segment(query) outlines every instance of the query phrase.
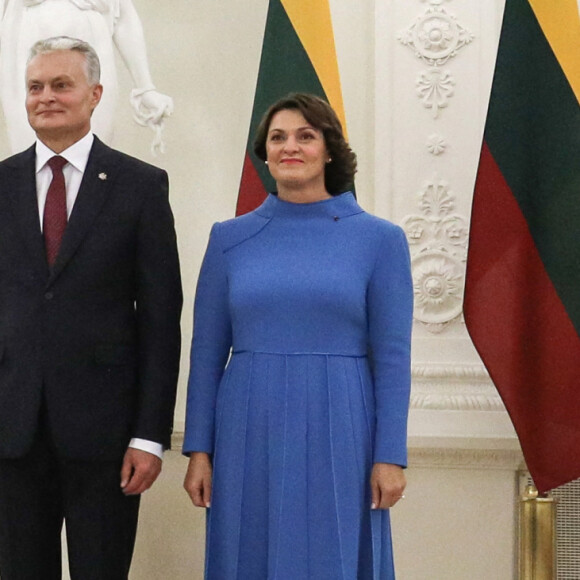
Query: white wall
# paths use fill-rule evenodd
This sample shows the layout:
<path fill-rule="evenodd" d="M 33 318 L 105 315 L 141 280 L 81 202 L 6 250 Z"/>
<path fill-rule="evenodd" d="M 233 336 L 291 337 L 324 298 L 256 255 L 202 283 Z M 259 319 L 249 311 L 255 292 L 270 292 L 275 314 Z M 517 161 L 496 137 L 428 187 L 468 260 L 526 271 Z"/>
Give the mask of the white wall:
<path fill-rule="evenodd" d="M 519 447 L 501 403 L 470 342 L 457 305 L 462 289 L 467 226 L 503 0 L 330 0 L 350 139 L 360 163 L 356 189 L 363 207 L 408 227 L 422 220 L 430 227 L 442 224 L 444 217 L 453 217 L 459 242 L 423 240 L 412 248 L 416 281 L 433 270 L 432 283 L 441 283 L 442 265 L 457 278 L 458 292 L 444 295 L 439 305 L 433 305 L 419 284 L 414 335 L 413 370 L 414 374 L 407 498 L 393 511 L 395 554 L 399 578 L 406 580 L 502 580 L 514 577 L 515 509 L 515 474 L 521 463 Z M 150 132 L 132 122 L 128 99 L 131 82 L 121 63 L 121 91 L 114 146 L 168 169 L 171 182 L 171 198 L 177 224 L 185 293 L 183 322 L 184 352 L 176 414 L 177 446 L 183 424 L 188 351 L 191 334 L 191 307 L 196 279 L 211 223 L 233 216 L 247 136 L 268 0 L 196 2 L 189 0 L 133 0 L 144 24 L 154 81 L 160 90 L 175 98 L 175 113 L 165 126 L 166 154 L 155 159 L 149 154 Z M 167 454 L 164 472 L 156 487 L 145 494 L 132 577 L 136 580 L 201 578 L 203 561 L 203 513 L 190 506 L 181 485 L 186 462 L 176 450 Z M 426 58 L 445 51 L 418 43 L 414 50 L 400 41 L 414 24 L 417 31 L 429 20 L 428 32 L 435 34 L 446 23 L 454 22 L 473 35 L 469 42 L 437 68 Z M 419 77 L 428 78 L 435 68 L 448 72 L 453 81 L 437 117 L 418 99 Z M 427 215 L 425 207 L 435 191 L 446 195 L 446 214 L 439 208 Z M 425 146 L 432 134 L 445 141 L 445 152 L 435 155 Z M 3 124 L 0 118 L 0 156 L 9 154 Z"/>

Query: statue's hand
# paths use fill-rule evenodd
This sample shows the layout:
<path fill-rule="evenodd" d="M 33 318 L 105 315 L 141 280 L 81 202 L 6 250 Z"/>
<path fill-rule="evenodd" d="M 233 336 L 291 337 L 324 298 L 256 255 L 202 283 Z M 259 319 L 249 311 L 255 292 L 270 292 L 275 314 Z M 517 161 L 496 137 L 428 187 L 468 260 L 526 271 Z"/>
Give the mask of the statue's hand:
<path fill-rule="evenodd" d="M 146 117 L 146 124 L 152 124 L 157 125 L 163 118 L 172 115 L 174 108 L 174 104 L 172 98 L 155 90 L 149 90 L 136 99 L 138 99 L 137 108 L 134 104 L 135 114 Z"/>
<path fill-rule="evenodd" d="M 161 136 L 164 126 L 164 119 L 172 114 L 174 109 L 173 99 L 170 97 L 159 92 L 153 88 L 135 89 L 131 91 L 130 100 L 134 113 L 134 120 L 140 125 L 150 127 L 155 133 L 151 148 L 152 154 L 155 155 L 159 152 L 164 153 L 165 146 Z"/>

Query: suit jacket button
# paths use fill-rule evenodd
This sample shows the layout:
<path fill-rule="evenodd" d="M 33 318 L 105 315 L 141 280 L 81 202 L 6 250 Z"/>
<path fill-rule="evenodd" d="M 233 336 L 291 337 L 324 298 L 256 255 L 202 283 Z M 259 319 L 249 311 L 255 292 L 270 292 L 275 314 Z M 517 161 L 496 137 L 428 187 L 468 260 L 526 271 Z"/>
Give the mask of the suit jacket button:
<path fill-rule="evenodd" d="M 54 296 L 53 292 L 46 292 L 44 296 L 46 300 L 52 300 Z"/>

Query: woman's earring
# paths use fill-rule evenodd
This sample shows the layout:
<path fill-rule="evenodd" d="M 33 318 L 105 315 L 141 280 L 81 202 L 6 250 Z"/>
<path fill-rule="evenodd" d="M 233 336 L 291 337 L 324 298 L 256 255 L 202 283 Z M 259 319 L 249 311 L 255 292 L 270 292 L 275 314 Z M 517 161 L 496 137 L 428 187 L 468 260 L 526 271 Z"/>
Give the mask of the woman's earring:
<path fill-rule="evenodd" d="M 331 163 L 332 162 L 332 158 L 330 156 L 327 160 L 327 163 Z"/>
<path fill-rule="evenodd" d="M 264 161 L 266 165 L 268 165 L 268 161 L 266 160 Z"/>

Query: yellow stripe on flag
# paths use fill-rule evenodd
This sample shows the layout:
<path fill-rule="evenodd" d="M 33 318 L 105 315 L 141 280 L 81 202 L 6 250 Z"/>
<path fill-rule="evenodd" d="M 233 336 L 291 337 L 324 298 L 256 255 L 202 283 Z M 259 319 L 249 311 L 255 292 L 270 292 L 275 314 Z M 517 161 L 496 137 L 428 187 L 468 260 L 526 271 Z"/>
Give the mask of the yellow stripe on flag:
<path fill-rule="evenodd" d="M 346 137 L 346 123 L 339 76 L 330 11 L 328 0 L 280 0 L 293 26 L 311 61 L 329 101 L 340 120 Z"/>
<path fill-rule="evenodd" d="M 580 104 L 580 23 L 579 6 L 577 0 L 528 0 L 549 43 L 573 90 Z M 525 52 L 525 45 L 521 48 Z"/>

